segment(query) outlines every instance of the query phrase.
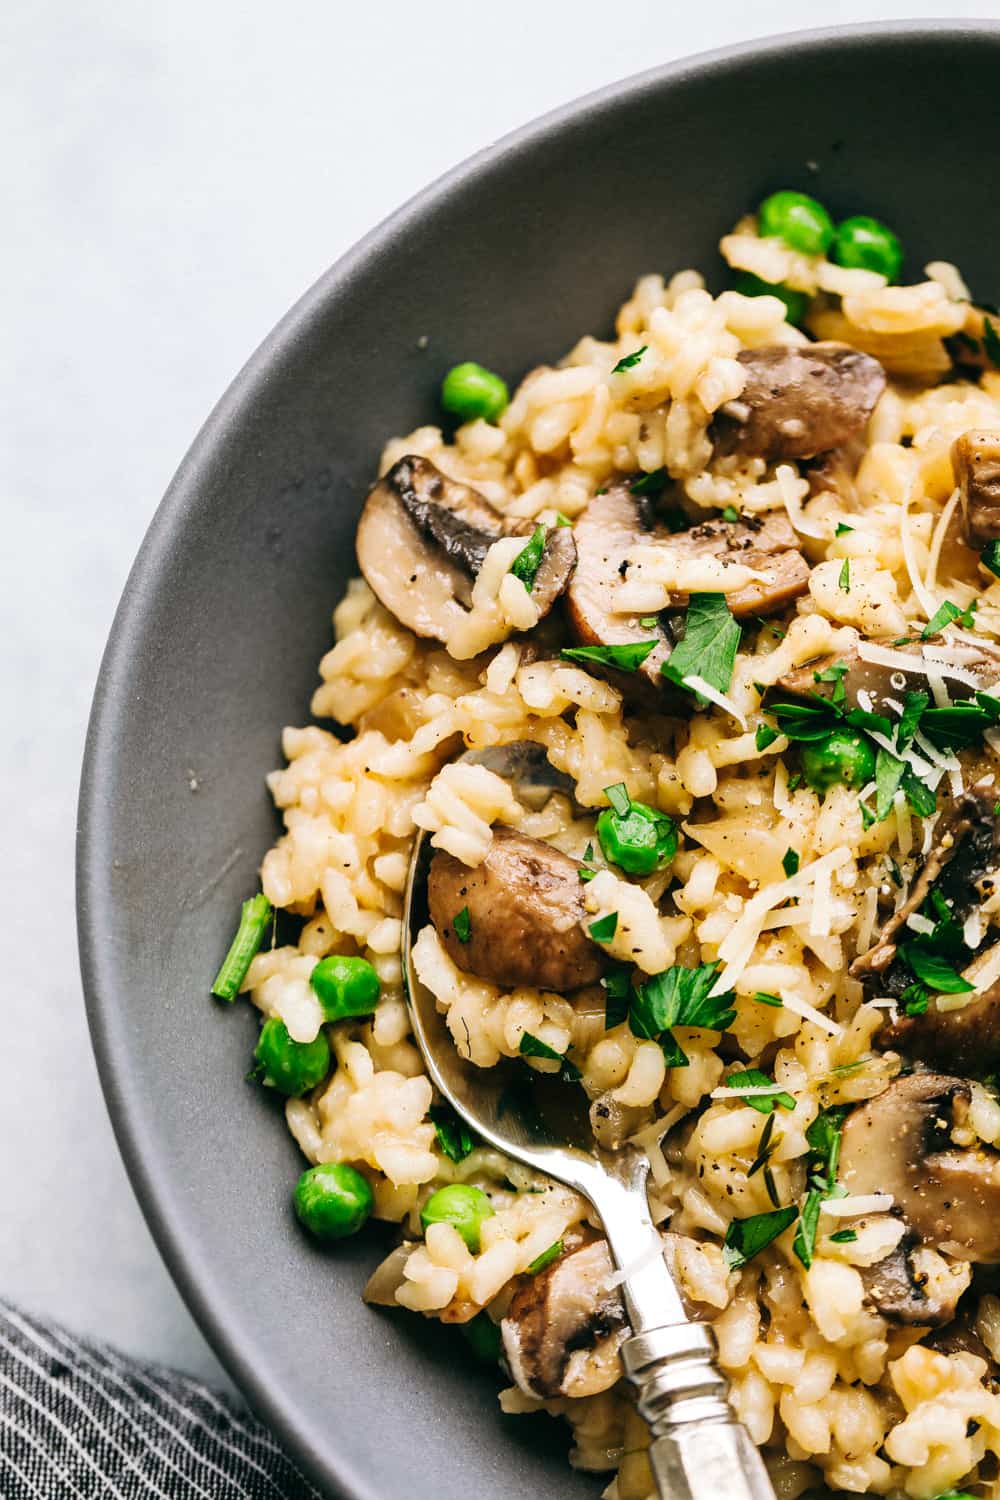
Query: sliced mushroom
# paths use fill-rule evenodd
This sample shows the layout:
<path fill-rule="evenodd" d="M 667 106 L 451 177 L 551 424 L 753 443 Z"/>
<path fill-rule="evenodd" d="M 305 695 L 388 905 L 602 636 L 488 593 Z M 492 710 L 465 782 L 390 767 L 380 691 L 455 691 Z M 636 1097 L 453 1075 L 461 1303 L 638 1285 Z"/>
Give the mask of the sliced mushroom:
<path fill-rule="evenodd" d="M 434 854 L 428 875 L 428 896 L 431 919 L 448 954 L 459 968 L 507 987 L 526 985 L 563 992 L 596 982 L 602 973 L 602 950 L 590 938 L 582 924 L 586 914 L 580 863 L 547 844 L 498 824 L 485 860 L 472 869 L 442 850 Z M 454 931 L 454 917 L 467 907 L 469 915 L 469 941 L 462 942 Z"/>
<path fill-rule="evenodd" d="M 959 1078 L 927 1071 L 897 1078 L 884 1092 L 854 1110 L 843 1125 L 839 1179 L 851 1194 L 890 1193 L 907 1226 L 922 1242 L 965 1260 L 991 1263 L 1000 1260 L 1000 1153 L 982 1147 L 957 1149 L 951 1142 L 952 1131 L 967 1115 L 971 1094 L 968 1083 Z"/>
<path fill-rule="evenodd" d="M 886 1257 L 870 1266 L 858 1268 L 864 1287 L 866 1300 L 890 1322 L 906 1325 L 923 1325 L 937 1328 L 951 1322 L 955 1315 L 958 1300 L 969 1283 L 968 1266 L 953 1267 L 933 1252 L 920 1247 L 915 1235 L 908 1233 Z"/>
<path fill-rule="evenodd" d="M 1000 981 L 960 1008 L 942 1012 L 932 1003 L 924 1014 L 917 1016 L 902 1015 L 896 1021 L 882 1026 L 874 1039 L 874 1045 L 880 1049 L 898 1051 L 931 1064 L 945 1066 L 966 1077 L 978 1077 L 994 1071 L 1000 1063 Z"/>
<path fill-rule="evenodd" d="M 537 1275 L 527 1278 L 515 1295 L 501 1327 L 504 1349 L 515 1383 L 527 1394 L 544 1400 L 559 1396 L 584 1397 L 609 1389 L 621 1376 L 618 1350 L 630 1332 L 620 1292 L 606 1288 L 614 1269 L 606 1242 L 597 1238 L 568 1251 Z"/>
<path fill-rule="evenodd" d="M 492 544 L 506 534 L 529 534 L 523 522 L 512 524 L 474 489 L 442 474 L 428 459 L 412 455 L 401 458 L 369 492 L 359 522 L 356 539 L 358 561 L 365 578 L 383 605 L 403 624 L 422 637 L 445 641 L 465 617 L 475 579 Z M 554 527 L 547 533 L 544 553 L 532 588 L 532 597 L 543 616 L 567 586 L 577 555 L 570 528 Z"/>
<path fill-rule="evenodd" d="M 800 346 L 768 345 L 741 351 L 737 357 L 745 372 L 746 381 L 741 395 L 723 406 L 713 422 L 712 433 L 717 453 L 762 457 L 770 461 L 805 459 L 839 448 L 863 431 L 886 384 L 885 372 L 877 360 L 844 343 L 824 342 Z"/>
<path fill-rule="evenodd" d="M 842 664 L 847 669 L 840 677 L 848 709 L 861 706 L 859 695 L 866 694 L 871 700 L 871 708 L 878 713 L 886 711 L 887 700 L 898 701 L 905 691 L 927 690 L 927 672 L 922 669 L 924 642 L 912 640 L 892 648 L 893 663 L 872 662 L 860 654 L 866 643 L 856 634 L 850 645 L 836 656 L 829 655 L 793 669 L 780 678 L 767 697 L 774 698 L 781 693 L 810 697 L 831 697 L 838 684 L 833 680 L 823 680 L 823 671 Z M 950 694 L 957 699 L 968 697 L 978 690 L 988 691 L 1000 683 L 1000 652 L 984 641 L 975 645 L 963 641 L 950 648 L 956 664 L 976 678 L 974 685 L 949 679 Z M 908 666 L 907 657 L 914 662 L 912 669 Z"/>
<path fill-rule="evenodd" d="M 980 430 L 969 430 L 954 441 L 951 452 L 956 481 L 960 488 L 966 524 L 970 537 L 980 542 L 1000 538 L 1000 433 Z"/>
<path fill-rule="evenodd" d="M 747 566 L 764 576 L 725 596 L 734 616 L 769 614 L 784 608 L 808 588 L 809 567 L 797 548 L 797 537 L 784 514 L 731 522 L 713 520 L 676 533 L 656 521 L 647 502 L 624 485 L 614 486 L 593 499 L 574 527 L 578 562 L 566 596 L 571 627 L 579 644 L 614 646 L 657 638 L 659 642 L 639 670 L 652 681 L 661 683 L 660 669 L 675 641 L 662 619 L 655 628 L 640 624 L 645 615 L 618 611 L 616 590 L 628 566 L 630 552 L 638 545 L 657 544 L 680 561 L 706 556 Z M 670 599 L 671 607 L 683 607 L 688 596 L 679 592 Z"/>
<path fill-rule="evenodd" d="M 975 784 L 949 806 L 936 823 L 928 855 L 904 902 L 885 924 L 873 946 L 853 962 L 850 973 L 857 978 L 884 973 L 897 955 L 897 937 L 905 928 L 908 918 L 920 909 L 933 888 L 946 901 L 959 925 L 978 903 L 992 893 L 1000 874 L 1000 823 L 995 812 L 997 789 L 992 782 Z"/>

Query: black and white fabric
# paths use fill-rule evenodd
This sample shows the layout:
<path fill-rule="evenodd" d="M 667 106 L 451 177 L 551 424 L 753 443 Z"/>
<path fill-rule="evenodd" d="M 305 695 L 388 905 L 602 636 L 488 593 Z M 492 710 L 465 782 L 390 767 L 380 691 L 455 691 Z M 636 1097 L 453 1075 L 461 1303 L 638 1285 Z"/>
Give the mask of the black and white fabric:
<path fill-rule="evenodd" d="M 105 1346 L 79 1339 L 25 1314 L 0 1299 L 0 1497 L 4 1500 L 217 1500 L 323 1500 L 313 1486 L 304 1479 L 265 1428 L 236 1403 L 198 1381 L 159 1366 L 134 1361 Z"/>

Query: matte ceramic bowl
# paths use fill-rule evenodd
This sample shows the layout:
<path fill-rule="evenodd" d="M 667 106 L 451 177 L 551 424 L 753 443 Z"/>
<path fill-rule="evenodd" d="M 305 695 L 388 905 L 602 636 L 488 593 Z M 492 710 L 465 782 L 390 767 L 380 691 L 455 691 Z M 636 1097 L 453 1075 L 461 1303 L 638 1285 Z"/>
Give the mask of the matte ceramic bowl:
<path fill-rule="evenodd" d="M 359 1294 L 387 1239 L 378 1226 L 327 1253 L 299 1234 L 288 1205 L 301 1162 L 276 1100 L 244 1081 L 257 1024 L 249 1007 L 212 1003 L 207 988 L 277 825 L 263 778 L 280 760 L 280 726 L 306 722 L 318 658 L 330 646 L 330 612 L 352 573 L 354 523 L 385 437 L 437 419 L 436 391 L 448 366 L 472 356 L 515 380 L 538 361 L 559 357 L 583 332 L 606 330 L 639 273 L 698 267 L 723 286 L 717 239 L 769 189 L 795 185 L 817 193 L 836 215 L 873 212 L 899 229 L 913 274 L 932 258 L 957 261 L 978 295 L 995 298 L 1000 199 L 992 187 L 1000 29 L 972 24 L 895 26 L 781 38 L 663 68 L 568 106 L 460 166 L 374 232 L 309 291 L 252 358 L 199 435 L 150 528 L 117 615 L 96 695 L 83 780 L 78 895 L 83 969 L 100 1074 L 133 1183 L 165 1259 L 206 1335 L 250 1400 L 321 1486 L 360 1500 L 595 1496 L 600 1482 L 565 1469 L 565 1439 L 556 1423 L 499 1415 L 494 1377 L 472 1364 L 458 1335 L 419 1318 L 365 1309 Z"/>

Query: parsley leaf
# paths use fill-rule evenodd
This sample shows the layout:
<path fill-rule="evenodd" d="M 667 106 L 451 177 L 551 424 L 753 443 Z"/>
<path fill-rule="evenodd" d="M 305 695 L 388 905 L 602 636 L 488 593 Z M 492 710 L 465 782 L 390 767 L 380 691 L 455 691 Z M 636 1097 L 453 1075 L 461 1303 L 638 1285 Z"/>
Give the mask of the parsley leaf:
<path fill-rule="evenodd" d="M 920 724 L 921 731 L 936 744 L 947 749 L 968 747 L 976 743 L 986 728 L 1000 722 L 1000 699 L 977 690 L 974 701 L 957 702 L 944 707 L 928 708 L 923 715 Z"/>
<path fill-rule="evenodd" d="M 530 594 L 542 560 L 545 547 L 546 533 L 544 526 L 539 525 L 535 530 L 530 540 L 521 552 L 517 554 L 510 566 L 509 572 L 519 579 Z"/>
<path fill-rule="evenodd" d="M 474 1150 L 475 1139 L 470 1130 L 448 1106 L 437 1106 L 429 1109 L 429 1117 L 434 1125 L 437 1143 L 443 1154 L 456 1163 L 461 1162 Z"/>
<path fill-rule="evenodd" d="M 571 528 L 573 524 L 571 518 L 566 515 L 561 511 L 556 510 L 556 523 L 557 527 L 567 528 Z"/>
<path fill-rule="evenodd" d="M 796 850 L 789 848 L 785 853 L 781 861 L 783 869 L 787 878 L 790 878 L 798 872 L 800 865 L 800 855 Z"/>
<path fill-rule="evenodd" d="M 613 911 L 589 924 L 589 932 L 593 939 L 599 943 L 610 942 L 614 937 L 617 930 L 618 920 L 618 911 Z"/>
<path fill-rule="evenodd" d="M 722 510 L 722 517 L 726 522 L 735 523 L 739 521 L 739 512 L 736 507 L 727 504 Z"/>
<path fill-rule="evenodd" d="M 731 1075 L 724 1079 L 724 1086 L 728 1088 L 745 1089 L 769 1086 L 774 1092 L 768 1095 L 760 1094 L 748 1094 L 743 1102 L 760 1113 L 771 1114 L 779 1105 L 786 1110 L 795 1110 L 795 1098 L 760 1070 L 751 1068 Z"/>
<path fill-rule="evenodd" d="M 896 793 L 899 788 L 906 770 L 905 763 L 880 745 L 877 750 L 875 775 L 876 793 L 876 806 L 875 815 L 877 823 L 884 821 L 892 810 Z"/>
<path fill-rule="evenodd" d="M 461 943 L 465 944 L 470 941 L 471 933 L 471 920 L 468 906 L 466 906 L 456 913 L 452 921 L 452 925 L 456 936 Z"/>
<path fill-rule="evenodd" d="M 613 667 L 623 671 L 635 671 L 646 659 L 659 642 L 655 639 L 615 645 L 605 645 L 563 648 L 560 654 L 563 659 L 586 664 L 590 662 Z"/>
<path fill-rule="evenodd" d="M 726 693 L 730 687 L 736 655 L 741 639 L 741 628 L 733 616 L 722 593 L 694 593 L 690 595 L 684 636 L 661 668 L 662 674 L 682 687 L 686 676 L 696 675 L 719 692 Z"/>
<path fill-rule="evenodd" d="M 845 558 L 838 579 L 838 586 L 841 591 L 849 594 L 851 590 L 850 577 L 850 560 Z"/>
<path fill-rule="evenodd" d="M 984 351 L 990 360 L 995 366 L 1000 367 L 1000 337 L 989 317 L 984 317 L 983 324 L 983 336 L 982 340 Z"/>
<path fill-rule="evenodd" d="M 845 534 L 852 533 L 854 528 L 842 522 L 837 524 L 835 531 L 835 536 L 839 537 Z"/>
<path fill-rule="evenodd" d="M 898 749 L 903 750 L 909 744 L 917 730 L 922 715 L 930 703 L 929 695 L 921 691 L 906 691 L 903 702 L 903 711 L 896 727 L 896 744 Z"/>
<path fill-rule="evenodd" d="M 780 733 L 790 740 L 805 742 L 825 739 L 840 721 L 839 711 L 830 703 L 824 699 L 815 703 L 798 702 L 776 703 L 769 706 L 767 712 L 775 719 Z"/>
<path fill-rule="evenodd" d="M 543 1251 L 527 1265 L 526 1273 L 533 1276 L 544 1269 L 562 1255 L 564 1250 L 564 1241 L 559 1239 Z"/>
<path fill-rule="evenodd" d="M 731 1221 L 727 1229 L 723 1246 L 724 1257 L 729 1269 L 739 1269 L 770 1244 L 797 1218 L 798 1210 L 793 1204 L 777 1210 Z"/>
<path fill-rule="evenodd" d="M 926 986 L 919 980 L 904 989 L 900 997 L 904 1005 L 906 1016 L 916 1016 L 926 1013 L 929 1005 L 929 992 Z"/>
<path fill-rule="evenodd" d="M 653 1038 L 676 1025 L 682 1025 L 724 1031 L 735 1019 L 736 1011 L 732 1007 L 733 993 L 729 992 L 716 996 L 709 994 L 717 980 L 720 963 L 714 962 L 694 968 L 676 965 L 650 978 L 640 985 L 634 995 L 629 1016 L 630 1026 L 634 1034 L 643 1038 Z"/>
<path fill-rule="evenodd" d="M 849 1228 L 837 1231 L 831 1234 L 829 1238 L 832 1243 L 851 1243 L 857 1240 L 857 1231 Z"/>
<path fill-rule="evenodd" d="M 626 817 L 631 810 L 631 803 L 627 787 L 623 781 L 603 788 L 604 793 L 615 813 L 621 818 Z"/>
<path fill-rule="evenodd" d="M 755 738 L 755 744 L 758 751 L 763 751 L 780 737 L 778 731 L 763 723 L 757 727 Z"/>
<path fill-rule="evenodd" d="M 609 1030 L 623 1023 L 628 1017 L 631 995 L 631 972 L 625 965 L 612 967 L 600 981 L 606 993 L 605 1008 L 605 1030 Z"/>
<path fill-rule="evenodd" d="M 974 986 L 962 977 L 952 964 L 938 954 L 929 951 L 914 942 L 904 942 L 899 949 L 900 955 L 928 990 L 937 993 L 957 994 L 971 992 Z"/>
<path fill-rule="evenodd" d="M 973 626 L 977 601 L 973 600 L 967 608 L 963 610 L 949 600 L 945 600 L 937 610 L 921 633 L 921 639 L 926 640 L 939 633 L 949 624 L 957 622 L 970 630 Z"/>
<path fill-rule="evenodd" d="M 980 563 L 991 572 L 1000 578 L 1000 539 L 994 539 L 987 543 L 980 555 Z"/>
<path fill-rule="evenodd" d="M 537 1037 L 526 1031 L 520 1037 L 519 1052 L 522 1056 L 540 1058 L 561 1062 L 560 1076 L 565 1082 L 578 1082 L 582 1076 L 578 1067 L 564 1054 L 560 1053 Z"/>
<path fill-rule="evenodd" d="M 806 1269 L 811 1266 L 821 1205 L 823 1200 L 835 1194 L 835 1182 L 840 1151 L 843 1122 L 848 1112 L 848 1106 L 838 1106 L 820 1113 L 806 1131 L 806 1140 L 811 1149 L 807 1161 L 808 1189 L 802 1208 L 800 1222 L 793 1243 L 793 1251 Z"/>
<path fill-rule="evenodd" d="M 902 785 L 909 807 L 918 817 L 929 817 L 935 812 L 937 804 L 936 792 L 922 783 L 913 772 L 908 769 L 903 775 Z"/>
<path fill-rule="evenodd" d="M 644 474 L 629 485 L 633 494 L 642 494 L 654 495 L 659 494 L 665 488 L 669 481 L 669 476 L 665 467 Z"/>
<path fill-rule="evenodd" d="M 620 359 L 613 368 L 611 373 L 618 373 L 626 371 L 635 367 L 640 362 L 642 355 L 647 351 L 648 345 L 643 345 L 629 354 Z"/>
<path fill-rule="evenodd" d="M 823 1194 L 821 1190 L 813 1188 L 807 1192 L 802 1208 L 798 1227 L 793 1242 L 793 1251 L 802 1264 L 807 1269 L 811 1266 Z"/>

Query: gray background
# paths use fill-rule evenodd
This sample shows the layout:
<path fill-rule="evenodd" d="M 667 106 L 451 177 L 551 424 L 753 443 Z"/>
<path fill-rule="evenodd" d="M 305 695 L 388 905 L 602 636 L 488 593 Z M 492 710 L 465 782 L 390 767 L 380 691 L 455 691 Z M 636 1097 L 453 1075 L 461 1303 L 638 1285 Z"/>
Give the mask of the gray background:
<path fill-rule="evenodd" d="M 938 3 L 831 4 L 829 0 L 714 0 L 713 5 L 565 0 L 481 4 L 246 0 L 4 0 L 0 12 L 0 172 L 2 291 L 0 482 L 5 534 L 0 556 L 1 750 L 6 804 L 0 873 L 4 1038 L 0 1101 L 0 1294 L 137 1352 L 222 1380 L 222 1374 L 172 1288 L 130 1193 L 100 1096 L 82 1009 L 73 920 L 73 838 L 78 771 L 92 686 L 118 595 L 156 503 L 200 422 L 259 339 L 323 268 L 394 207 L 450 165 L 536 114 L 615 78 L 689 52 L 802 26 L 941 14 Z M 1000 18 L 1000 1 L 964 3 L 965 16 Z"/>

